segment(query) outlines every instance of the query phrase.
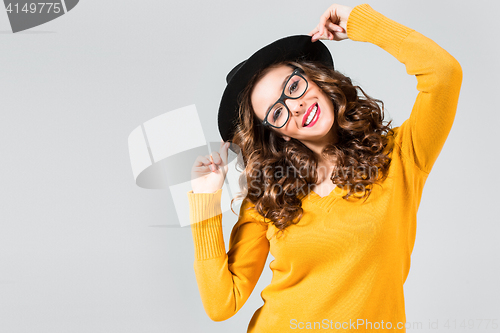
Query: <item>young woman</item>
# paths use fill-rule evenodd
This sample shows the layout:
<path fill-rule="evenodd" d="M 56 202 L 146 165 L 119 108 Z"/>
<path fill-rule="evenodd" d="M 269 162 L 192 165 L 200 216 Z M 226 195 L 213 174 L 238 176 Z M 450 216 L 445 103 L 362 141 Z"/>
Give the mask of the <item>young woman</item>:
<path fill-rule="evenodd" d="M 225 320 L 235 314 L 247 300 L 258 280 L 270 251 L 275 258 L 270 265 L 273 275 L 271 283 L 260 293 L 265 304 L 256 311 L 248 326 L 248 332 L 286 332 L 300 329 L 378 332 L 382 329 L 405 331 L 405 314 L 403 286 L 408 274 L 416 229 L 416 216 L 424 184 L 443 146 L 454 120 L 462 78 L 461 66 L 453 57 L 431 40 L 417 32 L 383 16 L 364 3 L 353 8 L 333 4 L 321 17 L 318 26 L 306 36 L 293 36 L 281 39 L 261 49 L 230 72 L 219 110 L 219 127 L 223 141 L 230 141 L 240 147 L 247 186 L 238 221 L 231 232 L 229 250 L 226 254 L 222 231 L 220 201 L 227 164 L 228 143 L 221 143 L 220 153 L 198 157 L 192 168 L 192 191 L 188 192 L 195 250 L 194 268 L 202 300 L 207 314 L 215 321 Z M 340 40 L 347 39 L 377 44 L 404 64 L 408 73 L 417 77 L 419 93 L 410 116 L 400 127 L 394 128 L 383 121 L 383 103 L 367 95 L 347 77 L 336 71 L 329 51 L 318 39 Z"/>

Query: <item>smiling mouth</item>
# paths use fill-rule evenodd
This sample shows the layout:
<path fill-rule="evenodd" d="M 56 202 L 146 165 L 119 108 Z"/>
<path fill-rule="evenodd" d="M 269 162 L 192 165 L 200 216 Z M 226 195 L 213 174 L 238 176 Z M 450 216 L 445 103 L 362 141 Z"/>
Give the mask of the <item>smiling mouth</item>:
<path fill-rule="evenodd" d="M 304 119 L 303 126 L 306 127 L 310 125 L 316 117 L 319 112 L 319 107 L 317 103 L 314 104 L 314 105 L 310 107 L 309 111 L 304 117 Z"/>

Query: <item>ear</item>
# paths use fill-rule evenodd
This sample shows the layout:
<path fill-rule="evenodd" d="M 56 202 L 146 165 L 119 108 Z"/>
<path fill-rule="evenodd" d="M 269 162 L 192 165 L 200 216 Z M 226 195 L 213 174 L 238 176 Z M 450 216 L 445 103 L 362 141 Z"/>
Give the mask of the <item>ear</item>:
<path fill-rule="evenodd" d="M 289 142 L 291 138 L 287 136 L 282 136 L 283 139 L 288 142 L 288 140 Z"/>

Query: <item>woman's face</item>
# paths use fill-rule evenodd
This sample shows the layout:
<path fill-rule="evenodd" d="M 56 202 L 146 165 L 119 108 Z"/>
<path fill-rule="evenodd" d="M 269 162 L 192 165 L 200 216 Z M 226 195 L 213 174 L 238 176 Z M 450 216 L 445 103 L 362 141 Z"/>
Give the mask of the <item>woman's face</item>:
<path fill-rule="evenodd" d="M 304 75 L 308 82 L 308 89 L 299 99 L 286 99 L 285 102 L 291 113 L 287 123 L 281 128 L 272 128 L 277 132 L 287 141 L 291 138 L 297 139 L 314 151 L 319 151 L 328 143 L 335 142 L 335 136 L 333 128 L 334 120 L 334 108 L 331 99 L 322 91 L 320 87 L 310 80 Z M 269 109 L 279 98 L 283 90 L 283 84 L 292 73 L 294 69 L 289 66 L 283 65 L 270 70 L 256 83 L 250 96 L 253 109 L 258 118 L 263 121 Z M 314 110 L 317 105 L 316 114 L 309 123 L 307 121 L 308 117 Z"/>

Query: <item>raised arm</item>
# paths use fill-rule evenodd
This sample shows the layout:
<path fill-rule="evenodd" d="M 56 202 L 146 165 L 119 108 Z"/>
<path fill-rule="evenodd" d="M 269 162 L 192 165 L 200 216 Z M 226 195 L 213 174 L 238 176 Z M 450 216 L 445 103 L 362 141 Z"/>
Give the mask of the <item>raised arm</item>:
<path fill-rule="evenodd" d="M 369 42 L 379 46 L 391 54 L 406 66 L 407 74 L 416 75 L 418 94 L 410 116 L 401 126 L 396 142 L 400 145 L 406 157 L 412 159 L 418 168 L 425 172 L 429 173 L 441 150 L 451 129 L 456 112 L 462 79 L 462 70 L 460 64 L 446 51 L 430 39 L 417 32 L 394 21 L 373 10 L 369 5 L 365 4 L 355 7 L 350 13 L 347 23 L 347 35 L 351 40 Z"/>
<path fill-rule="evenodd" d="M 220 203 L 222 188 L 214 193 L 199 193 L 187 192 L 190 205 L 190 215 L 191 221 L 201 221 L 200 216 L 214 216 L 200 222 L 191 225 L 195 249 L 195 255 L 194 268 L 200 294 L 206 312 L 213 321 L 226 320 L 238 312 L 252 292 L 263 270 L 269 251 L 269 242 L 266 236 L 267 224 L 260 221 L 254 211 L 246 210 L 252 206 L 245 200 L 240 209 L 240 218 L 233 228 L 231 233 L 228 252 L 226 254 L 222 230 L 222 217 Z"/>

